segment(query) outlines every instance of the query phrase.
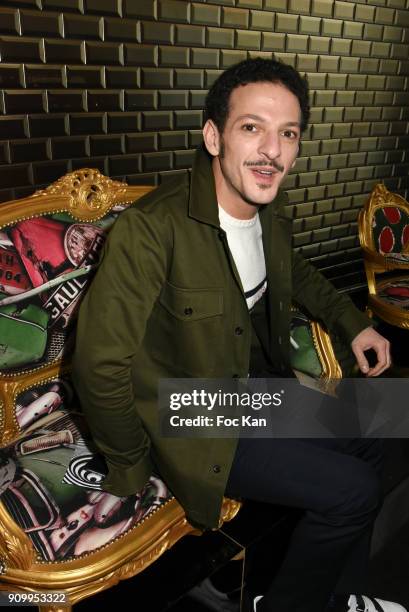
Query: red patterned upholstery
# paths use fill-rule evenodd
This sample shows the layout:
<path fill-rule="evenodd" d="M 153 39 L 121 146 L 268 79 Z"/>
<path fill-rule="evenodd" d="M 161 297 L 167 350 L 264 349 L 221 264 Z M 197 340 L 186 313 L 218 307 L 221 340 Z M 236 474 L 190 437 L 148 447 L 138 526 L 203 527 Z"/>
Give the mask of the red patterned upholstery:
<path fill-rule="evenodd" d="M 405 211 L 398 207 L 394 206 L 385 206 L 376 210 L 373 217 L 373 229 L 374 243 L 377 251 L 384 254 L 389 253 L 400 253 L 409 244 L 409 216 Z"/>
<path fill-rule="evenodd" d="M 369 292 L 368 305 L 368 313 L 373 314 L 393 325 L 409 328 L 409 274 L 409 204 L 401 195 L 391 192 L 382 184 L 376 184 L 359 215 L 359 237 L 364 256 L 364 260 Z"/>

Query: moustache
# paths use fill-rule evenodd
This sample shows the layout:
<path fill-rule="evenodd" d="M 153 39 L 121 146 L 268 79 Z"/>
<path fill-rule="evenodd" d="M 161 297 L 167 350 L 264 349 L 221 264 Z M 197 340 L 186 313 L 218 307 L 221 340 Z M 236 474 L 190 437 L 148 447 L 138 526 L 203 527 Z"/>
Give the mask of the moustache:
<path fill-rule="evenodd" d="M 284 172 L 284 166 L 283 166 L 273 159 L 272 161 L 268 163 L 264 161 L 260 162 L 244 162 L 244 166 L 250 167 L 254 166 L 261 167 L 272 167 L 276 170 L 280 172 Z"/>

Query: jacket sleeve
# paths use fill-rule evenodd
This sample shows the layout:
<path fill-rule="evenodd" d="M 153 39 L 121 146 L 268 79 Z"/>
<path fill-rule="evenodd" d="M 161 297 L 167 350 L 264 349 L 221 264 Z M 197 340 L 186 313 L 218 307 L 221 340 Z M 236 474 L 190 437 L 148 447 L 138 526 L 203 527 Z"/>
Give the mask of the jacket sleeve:
<path fill-rule="evenodd" d="M 76 344 L 73 363 L 73 380 L 95 444 L 104 457 L 108 467 L 108 474 L 103 483 L 104 490 L 120 496 L 133 494 L 144 486 L 152 473 L 152 466 L 150 458 L 150 441 L 135 408 L 131 377 L 131 360 L 143 338 L 147 321 L 165 279 L 167 266 L 167 252 L 160 223 L 149 222 L 150 215 L 133 208 L 124 212 L 116 222 L 106 242 L 101 263 L 81 306 L 78 321 Z"/>
<path fill-rule="evenodd" d="M 293 256 L 292 275 L 293 299 L 308 310 L 312 317 L 322 320 L 329 330 L 338 335 L 349 346 L 356 335 L 366 328 L 374 325 L 372 320 L 356 308 L 349 296 L 339 293 L 327 279 L 298 253 L 294 251 Z"/>

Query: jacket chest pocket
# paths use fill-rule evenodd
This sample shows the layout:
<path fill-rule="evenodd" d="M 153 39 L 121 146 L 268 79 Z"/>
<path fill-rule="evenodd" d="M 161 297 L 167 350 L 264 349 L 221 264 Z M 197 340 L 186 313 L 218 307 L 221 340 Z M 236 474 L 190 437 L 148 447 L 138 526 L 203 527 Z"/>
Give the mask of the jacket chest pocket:
<path fill-rule="evenodd" d="M 172 315 L 177 319 L 181 321 L 192 322 L 212 317 L 218 316 L 223 314 L 223 289 L 219 288 L 189 289 L 178 288 L 173 285 L 166 283 L 159 298 L 159 303 Z"/>
<path fill-rule="evenodd" d="M 165 365 L 169 377 L 191 377 L 211 377 L 219 374 L 225 357 L 224 350 L 225 325 L 223 292 L 223 288 L 183 289 L 166 283 L 159 298 L 148 327 L 147 348 L 157 363 Z"/>

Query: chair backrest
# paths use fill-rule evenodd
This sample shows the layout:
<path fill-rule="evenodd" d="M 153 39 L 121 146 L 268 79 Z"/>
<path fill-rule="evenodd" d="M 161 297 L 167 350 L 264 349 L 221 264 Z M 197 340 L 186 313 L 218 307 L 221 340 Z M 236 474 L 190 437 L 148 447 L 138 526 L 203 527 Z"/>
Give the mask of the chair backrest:
<path fill-rule="evenodd" d="M 382 254 L 406 252 L 409 248 L 409 203 L 400 195 L 389 191 L 384 184 L 377 184 L 372 191 L 359 217 L 359 232 L 361 245 L 368 249 Z"/>
<path fill-rule="evenodd" d="M 107 233 L 119 214 L 141 196 L 150 191 L 153 187 L 133 186 L 106 178 L 96 169 L 82 169 L 66 175 L 46 189 L 37 192 L 30 197 L 0 204 L 0 405 L 2 414 L 0 443 L 6 444 L 38 418 L 57 408 L 67 387 L 61 382 L 61 389 L 52 387 L 47 393 L 47 401 L 36 407 L 34 397 L 30 406 L 31 417 L 19 399 L 38 383 L 65 375 L 74 341 L 76 317 L 79 305 L 98 263 L 99 255 Z"/>
<path fill-rule="evenodd" d="M 142 524 L 145 518 L 170 500 L 172 495 L 163 482 L 153 474 L 142 490 L 127 498 L 121 499 L 99 490 L 104 472 L 76 400 L 70 377 L 70 355 L 73 347 L 77 311 L 97 264 L 106 235 L 119 214 L 154 187 L 131 186 L 109 179 L 93 169 L 83 169 L 66 175 L 46 189 L 26 198 L 5 203 L 0 206 L 0 513 L 0 531 L 7 537 L 19 528 L 13 551 L 5 556 L 10 566 L 29 568 L 37 557 L 45 561 L 68 560 L 99 549 Z M 155 525 L 152 532 L 153 541 L 157 532 Z"/>

